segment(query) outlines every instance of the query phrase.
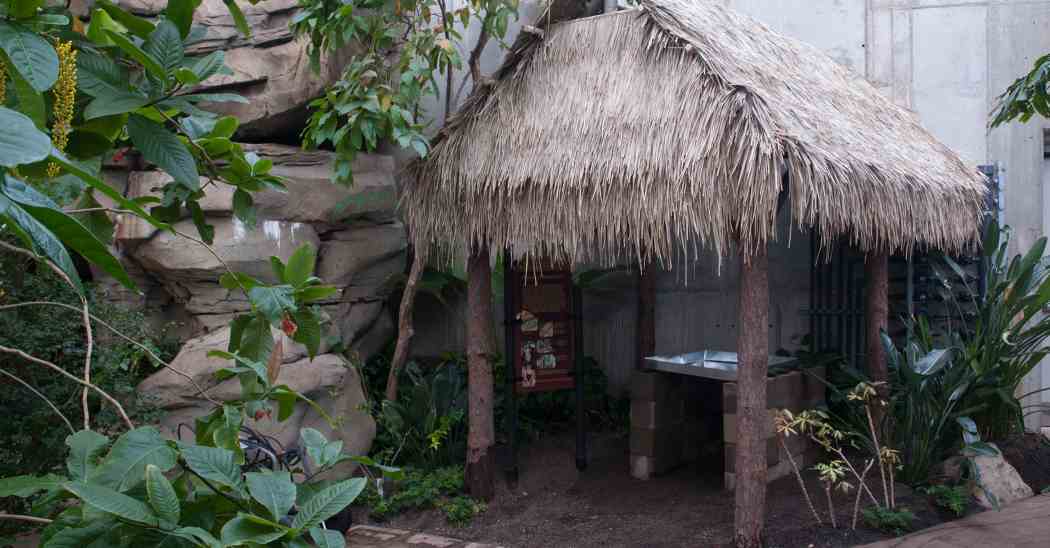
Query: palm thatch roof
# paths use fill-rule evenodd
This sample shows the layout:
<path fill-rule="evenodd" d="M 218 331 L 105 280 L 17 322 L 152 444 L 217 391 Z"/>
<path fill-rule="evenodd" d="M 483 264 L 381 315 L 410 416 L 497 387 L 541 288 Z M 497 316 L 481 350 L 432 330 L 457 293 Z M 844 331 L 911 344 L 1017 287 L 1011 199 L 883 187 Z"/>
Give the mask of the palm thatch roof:
<path fill-rule="evenodd" d="M 910 251 L 915 245 L 959 250 L 975 242 L 986 184 L 977 171 L 921 127 L 914 114 L 892 104 L 869 84 L 811 46 L 777 34 L 760 23 L 709 0 L 641 0 L 641 8 L 556 24 L 540 31 L 522 32 L 493 81 L 479 87 L 436 138 L 430 155 L 413 167 L 414 183 L 408 184 L 401 204 L 418 250 L 435 244 L 513 246 L 518 252 L 608 264 L 631 258 L 669 260 L 676 252 L 695 253 L 691 246 L 706 245 L 724 253 L 734 241 L 750 249 L 774 240 L 778 197 L 786 182 L 792 219 L 799 227 L 817 229 L 824 240 L 844 236 L 863 249 Z"/>

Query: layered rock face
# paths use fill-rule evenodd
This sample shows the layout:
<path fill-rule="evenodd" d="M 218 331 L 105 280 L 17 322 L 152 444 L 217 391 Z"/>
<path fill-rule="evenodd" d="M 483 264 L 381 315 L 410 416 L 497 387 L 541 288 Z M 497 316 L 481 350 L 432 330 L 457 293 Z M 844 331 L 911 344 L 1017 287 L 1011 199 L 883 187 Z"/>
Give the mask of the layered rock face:
<path fill-rule="evenodd" d="M 165 411 L 161 423 L 170 435 L 186 437 L 196 417 L 212 410 L 210 399 L 222 402 L 239 398 L 240 392 L 236 379 L 219 382 L 214 373 L 229 362 L 206 357 L 207 351 L 227 348 L 229 336 L 228 321 L 251 308 L 243 294 L 222 288 L 217 281 L 227 267 L 273 283 L 270 256 L 286 260 L 300 245 L 309 244 L 318 250 L 317 275 L 340 290 L 318 304 L 327 320 L 319 356 L 310 361 L 304 348 L 274 331 L 283 342 L 283 364 L 277 381 L 305 394 L 335 420 L 336 426 L 327 423 L 317 411 L 303 403 L 287 421 L 264 418 L 250 426 L 287 447 L 296 445 L 301 427 L 315 427 L 331 439 L 343 439 L 346 451 L 360 455 L 369 451 L 376 426 L 364 408 L 365 397 L 360 376 L 352 364 L 377 352 L 394 334 L 394 325 L 386 301 L 394 278 L 404 271 L 406 248 L 404 228 L 394 215 L 397 201 L 394 159 L 383 155 L 360 154 L 353 167 L 355 183 L 350 189 L 331 182 L 334 154 L 265 142 L 287 142 L 301 131 L 307 118 L 306 104 L 337 78 L 347 56 L 333 55 L 323 60 L 320 75 L 310 70 L 305 41 L 294 39 L 287 26 L 296 9 L 296 0 L 275 0 L 240 4 L 254 30 L 248 39 L 238 33 L 222 0 L 204 0 L 194 21 L 206 29 L 205 38 L 193 46 L 194 54 L 223 49 L 234 75 L 218 75 L 203 83 L 200 89 L 239 93 L 249 102 L 204 106 L 212 111 L 236 116 L 242 123 L 236 139 L 256 142 L 243 147 L 274 163 L 271 173 L 283 178 L 288 192 L 266 191 L 253 195 L 258 212 L 258 226 L 250 227 L 233 217 L 233 188 L 223 184 L 208 185 L 201 206 L 215 230 L 212 250 L 179 235 L 158 231 L 140 219 L 116 216 L 115 247 L 144 294 L 135 295 L 100 275 L 96 277 L 111 299 L 142 308 L 155 323 L 175 323 L 184 346 L 170 365 L 191 378 L 208 393 L 205 398 L 185 376 L 163 368 L 139 385 L 139 395 Z M 132 198 L 154 195 L 170 178 L 142 163 L 133 161 L 108 169 L 107 178 Z M 119 5 L 141 16 L 156 16 L 167 0 L 120 0 Z M 174 226 L 180 233 L 198 235 L 188 215 Z"/>

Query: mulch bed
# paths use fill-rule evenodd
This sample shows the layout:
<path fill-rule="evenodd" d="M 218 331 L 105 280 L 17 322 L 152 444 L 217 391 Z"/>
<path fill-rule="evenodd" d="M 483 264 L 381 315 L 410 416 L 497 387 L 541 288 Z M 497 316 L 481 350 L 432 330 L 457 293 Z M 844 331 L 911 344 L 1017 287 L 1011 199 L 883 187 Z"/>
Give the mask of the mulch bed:
<path fill-rule="evenodd" d="M 1004 459 L 1016 469 L 1022 478 L 1033 490 L 1037 495 L 1050 486 L 1050 441 L 1044 435 L 1033 433 L 1025 433 L 1021 435 L 1017 435 L 997 444 L 1003 455 Z"/>
<path fill-rule="evenodd" d="M 592 546 L 661 548 L 711 546 L 732 546 L 734 494 L 721 488 L 721 479 L 698 466 L 687 467 L 645 482 L 629 477 L 626 439 L 615 449 L 595 456 L 587 470 L 580 474 L 575 470 L 572 436 L 559 436 L 535 442 L 521 450 L 521 478 L 513 490 L 499 477 L 496 497 L 486 512 L 464 527 L 450 527 L 438 511 L 415 512 L 397 516 L 382 525 L 426 532 L 480 542 L 499 543 L 509 548 L 588 547 Z M 771 483 L 767 499 L 766 539 L 768 548 L 844 547 L 878 541 L 894 536 L 859 524 L 856 531 L 850 531 L 849 524 L 852 519 L 853 496 L 838 494 L 834 496 L 839 530 L 827 525 L 827 503 L 816 477 L 810 470 L 804 476 L 825 525 L 817 526 L 793 475 Z M 948 519 L 930 506 L 925 497 L 902 487 L 898 493 L 898 505 L 910 508 L 917 516 L 915 528 L 926 528 Z M 365 509 L 357 509 L 354 516 L 364 518 Z M 870 485 L 877 495 L 881 493 L 876 481 Z"/>

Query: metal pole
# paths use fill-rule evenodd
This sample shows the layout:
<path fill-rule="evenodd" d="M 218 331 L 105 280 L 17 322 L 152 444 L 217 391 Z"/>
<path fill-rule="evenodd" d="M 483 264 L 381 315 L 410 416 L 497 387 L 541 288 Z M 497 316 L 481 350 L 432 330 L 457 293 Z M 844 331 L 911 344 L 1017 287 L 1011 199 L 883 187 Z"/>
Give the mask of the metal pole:
<path fill-rule="evenodd" d="M 572 304 L 574 367 L 575 367 L 574 382 L 576 401 L 576 466 L 579 471 L 585 470 L 587 466 L 587 449 L 586 422 L 584 404 L 584 371 L 582 313 L 582 292 L 579 286 L 574 284 L 573 287 Z"/>
<path fill-rule="evenodd" d="M 505 338 L 504 364 L 505 370 L 506 392 L 505 402 L 508 434 L 509 456 L 509 464 L 505 472 L 506 479 L 511 486 L 517 486 L 519 474 L 518 464 L 517 429 L 518 425 L 516 383 L 517 372 L 516 367 L 516 349 L 515 340 L 517 329 L 516 306 L 514 298 L 517 283 L 510 251 L 506 249 L 503 254 L 504 270 L 504 316 Z"/>

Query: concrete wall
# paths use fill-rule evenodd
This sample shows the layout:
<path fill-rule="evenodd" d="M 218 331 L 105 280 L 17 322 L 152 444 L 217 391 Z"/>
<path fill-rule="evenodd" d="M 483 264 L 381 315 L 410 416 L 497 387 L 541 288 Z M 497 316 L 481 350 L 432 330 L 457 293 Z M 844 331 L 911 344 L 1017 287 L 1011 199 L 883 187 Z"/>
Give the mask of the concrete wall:
<path fill-rule="evenodd" d="M 985 123 L 998 95 L 1015 79 L 1029 70 L 1037 57 L 1050 52 L 1050 0 L 724 0 L 728 5 L 752 15 L 778 31 L 813 44 L 866 77 L 897 104 L 914 110 L 931 132 L 974 164 L 999 164 L 1004 170 L 1004 219 L 1014 230 L 1015 250 L 1026 249 L 1036 239 L 1050 232 L 1050 192 L 1043 194 L 1050 177 L 1050 164 L 1042 158 L 1042 132 L 1050 121 L 1036 118 L 1026 124 L 1011 124 L 988 133 Z M 1026 392 L 1050 384 L 1050 361 L 1033 373 L 1022 388 Z M 1032 416 L 1030 427 L 1040 419 Z"/>

